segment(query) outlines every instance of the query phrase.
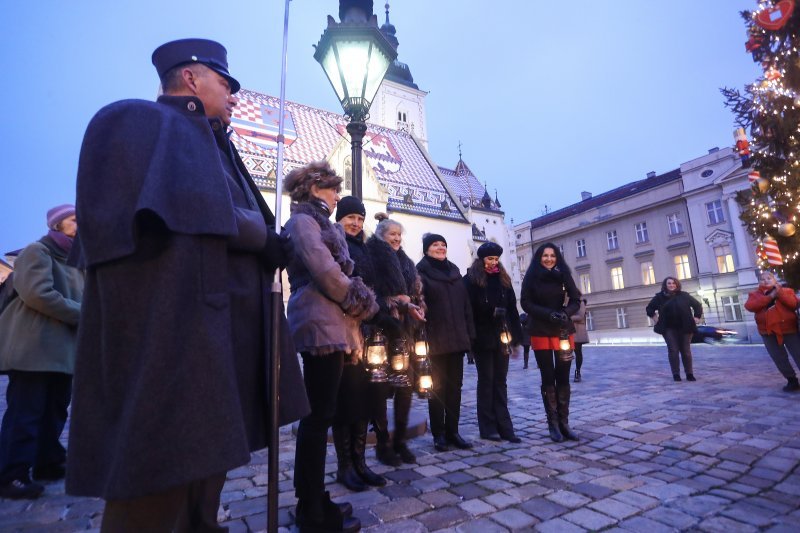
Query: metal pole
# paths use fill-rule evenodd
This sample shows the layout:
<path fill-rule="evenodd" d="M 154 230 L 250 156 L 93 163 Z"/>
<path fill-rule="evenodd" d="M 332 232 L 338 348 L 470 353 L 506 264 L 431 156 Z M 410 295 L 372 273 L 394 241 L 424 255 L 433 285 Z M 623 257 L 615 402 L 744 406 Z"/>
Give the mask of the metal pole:
<path fill-rule="evenodd" d="M 351 139 L 352 177 L 352 195 L 357 198 L 362 199 L 362 154 L 363 138 L 367 130 L 367 126 L 363 120 L 353 119 L 346 125 L 346 130 L 350 135 Z"/>
<path fill-rule="evenodd" d="M 271 287 L 271 318 L 272 334 L 271 339 L 269 383 L 270 398 L 269 419 L 268 473 L 267 496 L 267 529 L 269 533 L 278 533 L 278 476 L 279 442 L 279 406 L 280 354 L 281 346 L 280 339 L 283 310 L 281 278 L 281 269 L 276 269 Z M 275 208 L 276 232 L 280 232 L 281 220 L 284 143 L 285 87 L 287 67 L 288 30 L 290 0 L 286 0 L 285 4 L 279 113 L 279 129 L 277 143 L 277 164 L 275 176 Z"/>

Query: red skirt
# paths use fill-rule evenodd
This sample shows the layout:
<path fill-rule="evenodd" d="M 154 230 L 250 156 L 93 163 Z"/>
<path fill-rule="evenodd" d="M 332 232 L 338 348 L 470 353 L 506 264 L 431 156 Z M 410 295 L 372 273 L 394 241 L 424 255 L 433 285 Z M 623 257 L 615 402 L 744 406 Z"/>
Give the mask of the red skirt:
<path fill-rule="evenodd" d="M 531 336 L 531 350 L 559 350 L 559 337 L 547 337 Z M 570 333 L 569 338 L 570 346 L 574 351 L 574 335 Z"/>

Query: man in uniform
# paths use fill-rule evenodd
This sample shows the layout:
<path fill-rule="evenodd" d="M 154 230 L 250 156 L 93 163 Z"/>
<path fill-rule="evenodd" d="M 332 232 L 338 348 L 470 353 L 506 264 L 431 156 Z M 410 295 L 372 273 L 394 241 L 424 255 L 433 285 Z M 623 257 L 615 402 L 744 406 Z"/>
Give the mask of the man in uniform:
<path fill-rule="evenodd" d="M 227 470 L 250 462 L 250 452 L 267 446 L 268 378 L 270 335 L 269 287 L 276 268 L 285 266 L 284 246 L 274 229 L 276 221 L 226 134 L 241 84 L 229 74 L 225 47 L 205 39 L 185 39 L 166 43 L 155 50 L 151 59 L 161 79 L 163 95 L 155 102 L 135 100 L 119 101 L 100 110 L 89 125 L 82 145 L 77 182 L 77 214 L 81 222 L 79 263 L 87 272 L 86 290 L 79 333 L 66 487 L 71 494 L 105 498 L 103 531 L 219 531 L 216 515 Z M 283 322 L 281 358 L 281 425 L 298 419 L 309 412 L 295 351 Z"/>

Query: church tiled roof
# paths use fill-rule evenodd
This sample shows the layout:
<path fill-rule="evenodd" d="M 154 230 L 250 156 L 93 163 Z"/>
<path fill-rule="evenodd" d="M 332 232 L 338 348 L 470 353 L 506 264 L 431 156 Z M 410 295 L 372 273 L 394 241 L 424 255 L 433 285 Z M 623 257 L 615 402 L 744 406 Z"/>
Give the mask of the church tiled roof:
<path fill-rule="evenodd" d="M 475 209 L 480 209 L 490 211 L 500 211 L 500 206 L 496 201 L 492 199 L 485 187 L 477 178 L 462 159 L 459 160 L 454 170 L 439 166 L 439 172 L 447 181 L 452 191 L 458 196 L 461 203 L 465 208 L 470 206 Z"/>
<path fill-rule="evenodd" d="M 364 139 L 364 154 L 381 185 L 389 192 L 389 208 L 423 216 L 430 216 L 464 222 L 464 218 L 454 204 L 459 199 L 451 197 L 415 141 L 408 133 L 368 123 L 368 129 Z M 264 190 L 275 189 L 275 169 L 277 162 L 277 144 L 279 109 L 279 98 L 243 89 L 237 93 L 239 103 L 233 113 L 231 139 L 258 186 Z M 284 121 L 284 173 L 310 162 L 327 159 L 341 142 L 350 142 L 345 128 L 348 123 L 343 116 L 297 103 L 286 101 L 285 105 L 286 115 Z"/>

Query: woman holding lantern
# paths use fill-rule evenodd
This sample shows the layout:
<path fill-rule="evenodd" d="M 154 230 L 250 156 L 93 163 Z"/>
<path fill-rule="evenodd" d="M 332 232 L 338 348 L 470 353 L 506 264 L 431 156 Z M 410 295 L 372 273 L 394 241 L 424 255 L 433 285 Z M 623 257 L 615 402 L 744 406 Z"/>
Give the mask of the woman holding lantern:
<path fill-rule="evenodd" d="M 551 440 L 561 443 L 564 439 L 579 440 L 569 426 L 569 408 L 571 391 L 569 378 L 574 345 L 573 334 L 576 330 L 569 317 L 579 311 L 581 295 L 562 256 L 558 247 L 551 243 L 544 243 L 537 249 L 523 280 L 520 299 L 522 308 L 528 313 L 528 333 L 531 337 L 531 345 L 542 377 L 541 392 Z"/>
<path fill-rule="evenodd" d="M 506 440 L 513 443 L 522 441 L 516 436 L 507 405 L 507 376 L 512 346 L 520 344 L 522 333 L 512 282 L 500 260 L 504 248 L 494 242 L 486 242 L 477 249 L 478 258 L 472 264 L 464 277 L 470 300 L 476 335 L 472 345 L 478 377 L 477 388 L 477 419 L 481 438 L 496 441 Z"/>
<path fill-rule="evenodd" d="M 384 400 L 382 415 L 374 419 L 377 442 L 376 455 L 383 464 L 398 466 L 401 462 L 411 464 L 416 463 L 416 458 L 406 445 L 406 436 L 409 419 L 414 379 L 414 373 L 410 363 L 410 351 L 414 349 L 414 342 L 421 325 L 425 320 L 426 305 L 422 292 L 422 284 L 414 264 L 405 253 L 402 247 L 403 226 L 380 212 L 375 218 L 379 221 L 374 234 L 367 242 L 367 248 L 374 267 L 375 279 L 374 288 L 380 308 L 402 324 L 402 330 L 399 335 L 387 330 L 391 369 L 394 387 L 388 394 L 394 396 L 394 431 L 392 445 L 389 445 L 388 423 Z"/>
<path fill-rule="evenodd" d="M 351 277 L 354 267 L 342 229 L 328 219 L 337 205 L 342 180 L 326 162 L 315 162 L 294 170 L 287 175 L 284 181 L 285 188 L 292 201 L 291 216 L 286 225 L 285 233 L 290 239 L 294 252 L 287 269 L 292 292 L 287 307 L 288 322 L 296 348 L 302 355 L 305 385 L 311 409 L 311 413 L 300 421 L 297 434 L 294 480 L 297 498 L 296 521 L 301 530 L 354 531 L 360 528 L 360 521 L 353 516 L 350 504 L 336 504 L 331 501 L 324 484 L 327 431 L 333 422 L 344 364 L 359 358 L 362 346 L 360 323 L 374 315 L 379 310 L 373 292 L 357 277 Z"/>

